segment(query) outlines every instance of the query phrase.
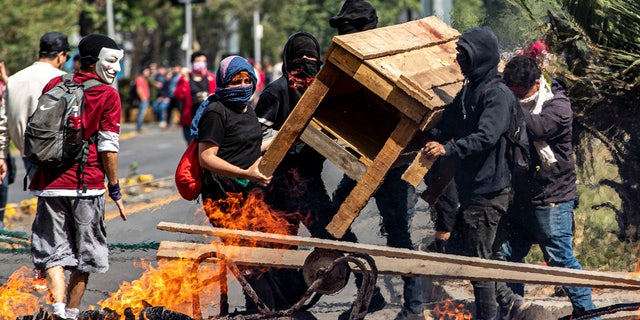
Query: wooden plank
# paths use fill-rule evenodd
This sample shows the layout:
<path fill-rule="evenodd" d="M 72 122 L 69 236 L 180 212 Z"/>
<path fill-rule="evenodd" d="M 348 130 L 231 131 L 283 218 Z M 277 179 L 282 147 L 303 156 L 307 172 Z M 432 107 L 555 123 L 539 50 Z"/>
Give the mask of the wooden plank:
<path fill-rule="evenodd" d="M 418 152 L 418 153 L 414 160 L 405 171 L 402 176 L 402 179 L 415 187 L 419 185 L 428 171 L 435 161 L 428 159 L 424 152 Z"/>
<path fill-rule="evenodd" d="M 267 176 L 271 176 L 286 154 L 289 149 L 295 142 L 301 134 L 311 119 L 314 112 L 334 82 L 339 76 L 340 70 L 327 62 L 318 74 L 316 78 L 305 92 L 286 120 L 282 127 L 276 135 L 269 148 L 263 157 L 259 165 L 260 171 Z"/>
<path fill-rule="evenodd" d="M 382 100 L 376 95 L 366 90 L 361 92 L 343 96 L 337 96 L 330 99 L 325 99 L 314 115 L 313 121 L 318 124 L 325 130 L 365 158 L 363 163 L 370 164 L 383 147 L 385 142 L 392 133 L 400 119 L 400 114 L 397 109 Z"/>
<path fill-rule="evenodd" d="M 351 224 L 376 190 L 377 190 L 391 166 L 411 140 L 417 131 L 417 127 L 416 123 L 406 117 L 402 117 L 399 123 L 383 147 L 365 173 L 341 205 L 338 211 L 325 229 L 336 238 L 341 238 L 346 232 Z"/>
<path fill-rule="evenodd" d="M 355 34 L 340 35 L 333 38 L 333 42 L 339 45 L 361 60 L 365 60 L 398 54 L 455 40 L 459 37 L 460 33 L 436 17 L 432 16 L 423 19 L 396 25 L 369 30 Z"/>
<path fill-rule="evenodd" d="M 490 281 L 521 282 L 533 284 L 584 286 L 605 288 L 636 289 L 635 286 L 613 283 L 597 279 L 585 278 L 578 278 L 573 275 L 568 276 L 558 275 L 549 275 L 528 271 L 501 270 L 497 273 L 494 269 L 448 262 L 434 262 L 411 258 L 396 258 L 381 256 L 371 256 L 374 260 L 379 274 L 385 274 L 407 276 L 422 276 L 464 279 L 475 281 Z M 210 252 L 222 253 L 239 265 L 246 265 L 264 267 L 295 268 L 303 268 L 305 259 L 312 250 L 295 250 L 249 247 L 227 246 L 220 243 L 205 244 L 162 241 L 156 255 L 157 259 L 172 259 L 195 260 L 202 254 Z M 216 258 L 206 260 L 211 263 L 216 263 Z M 360 270 L 352 266 L 352 271 L 359 272 Z"/>
<path fill-rule="evenodd" d="M 444 112 L 444 108 L 434 110 L 428 117 L 427 116 L 424 120 L 420 125 L 419 128 L 423 131 L 427 131 L 436 126 L 440 121 L 442 117 Z"/>
<path fill-rule="evenodd" d="M 358 159 L 339 145 L 334 140 L 329 138 L 318 129 L 313 126 L 307 126 L 300 139 L 310 146 L 334 164 L 352 179 L 357 181 L 363 176 L 366 169 L 365 165 L 358 161 Z"/>
<path fill-rule="evenodd" d="M 202 244 L 166 241 L 162 241 L 156 255 L 157 258 L 172 259 L 182 259 L 195 260 L 201 255 L 208 252 L 213 252 L 220 253 L 233 260 L 236 264 L 266 267 L 295 268 L 300 268 L 304 263 L 309 251 L 299 250 L 291 250 L 267 248 L 227 246 L 221 243 Z M 210 258 L 210 262 L 216 260 Z"/>
<path fill-rule="evenodd" d="M 485 281 L 523 282 L 544 284 L 584 286 L 633 290 L 640 290 L 640 278 L 617 273 L 570 269 L 481 259 L 477 258 L 419 251 L 360 243 L 354 243 L 316 238 L 283 235 L 239 230 L 232 230 L 203 226 L 189 225 L 165 222 L 160 222 L 157 227 L 161 230 L 213 236 L 224 238 L 242 239 L 265 242 L 330 249 L 348 252 L 354 252 L 370 254 L 375 258 L 379 272 L 392 274 L 437 276 Z M 277 264 L 287 264 L 297 267 L 302 258 L 298 256 L 280 263 L 275 259 L 271 259 Z M 277 257 L 284 257 L 284 253 L 268 253 Z M 258 260 L 262 257 L 257 253 L 252 259 Z M 191 253 L 188 257 L 197 255 L 197 253 Z M 162 255 L 169 255 L 164 250 Z M 184 247 L 179 245 L 178 250 Z"/>
<path fill-rule="evenodd" d="M 362 62 L 342 48 L 337 47 L 332 51 L 335 53 L 328 57 L 328 61 L 334 64 L 343 71 L 384 100 L 395 107 L 402 113 L 417 122 L 421 122 L 430 110 L 431 106 L 429 100 L 419 101 L 411 97 L 404 91 L 396 87 L 394 82 L 400 75 L 393 75 L 389 72 L 383 75 L 366 64 Z"/>

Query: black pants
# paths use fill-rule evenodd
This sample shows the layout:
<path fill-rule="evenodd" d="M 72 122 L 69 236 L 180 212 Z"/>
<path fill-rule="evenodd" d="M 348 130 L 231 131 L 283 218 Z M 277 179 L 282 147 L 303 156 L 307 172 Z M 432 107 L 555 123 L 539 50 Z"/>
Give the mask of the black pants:
<path fill-rule="evenodd" d="M 495 239 L 498 226 L 501 218 L 505 213 L 507 209 L 509 201 L 509 189 L 507 188 L 500 191 L 487 194 L 475 195 L 461 204 L 460 212 L 462 221 L 462 235 L 464 243 L 464 252 L 467 256 L 491 259 L 493 255 L 492 245 Z M 480 281 L 472 281 L 474 292 L 476 308 L 476 319 L 481 320 L 494 320 L 497 315 L 498 309 L 496 301 L 496 286 L 495 282 Z"/>

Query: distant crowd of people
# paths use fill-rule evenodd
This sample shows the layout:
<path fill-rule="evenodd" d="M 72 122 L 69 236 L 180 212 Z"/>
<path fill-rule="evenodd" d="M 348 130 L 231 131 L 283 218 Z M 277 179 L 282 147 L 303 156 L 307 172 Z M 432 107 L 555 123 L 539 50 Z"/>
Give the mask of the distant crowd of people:
<path fill-rule="evenodd" d="M 170 67 L 153 63 L 140 69 L 139 73 L 131 79 L 128 91 L 129 101 L 129 108 L 127 116 L 136 110 L 136 117 L 130 121 L 135 121 L 138 132 L 142 131 L 149 117 L 148 110 L 151 106 L 151 122 L 155 122 L 161 129 L 168 129 L 174 126 L 183 128 L 186 142 L 190 140 L 188 128 L 193 118 L 193 113 L 204 100 L 215 91 L 215 76 L 209 70 L 209 62 L 208 55 L 202 51 L 195 51 L 191 57 L 191 70 L 177 62 L 173 63 Z M 261 63 L 254 62 L 250 59 L 249 61 L 252 65 L 257 76 L 257 84 L 256 93 L 252 95 L 252 104 L 256 105 L 262 91 L 267 84 L 274 80 L 274 76 L 282 75 L 274 70 L 274 66 L 268 61 Z M 278 63 L 276 67 L 282 65 Z"/>

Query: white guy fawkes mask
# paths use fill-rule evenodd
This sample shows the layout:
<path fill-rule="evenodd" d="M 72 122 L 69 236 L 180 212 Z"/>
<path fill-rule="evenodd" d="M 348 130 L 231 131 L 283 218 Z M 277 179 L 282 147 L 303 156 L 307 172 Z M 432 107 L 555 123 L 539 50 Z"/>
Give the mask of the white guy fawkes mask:
<path fill-rule="evenodd" d="M 124 52 L 122 49 L 114 49 L 103 47 L 100 52 L 98 56 L 98 61 L 96 64 L 96 73 L 105 83 L 112 84 L 118 72 L 121 70 L 119 61 L 123 58 Z"/>

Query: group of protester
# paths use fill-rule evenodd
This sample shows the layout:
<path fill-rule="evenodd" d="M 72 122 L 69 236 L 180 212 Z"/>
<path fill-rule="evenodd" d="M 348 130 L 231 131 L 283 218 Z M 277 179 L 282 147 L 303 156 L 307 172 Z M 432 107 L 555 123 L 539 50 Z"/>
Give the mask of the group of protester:
<path fill-rule="evenodd" d="M 541 67 L 532 57 L 520 55 L 508 62 L 502 75 L 498 70 L 500 56 L 497 38 L 488 27 L 479 27 L 465 31 L 457 42 L 457 60 L 465 80 L 463 88 L 447 108 L 439 125 L 425 134 L 432 139 L 422 148 L 428 158 L 454 161 L 455 179 L 446 192 L 446 205 L 439 205 L 439 197 L 432 198 L 434 207 L 442 209 L 447 228 L 439 241 L 442 248 L 449 233 L 457 229 L 463 241 L 462 253 L 468 256 L 522 262 L 534 243 L 540 244 L 548 265 L 580 269 L 572 248 L 573 211 L 577 197 L 575 185 L 576 178 L 571 142 L 571 109 L 561 84 L 542 76 Z M 298 143 L 290 149 L 272 177 L 265 177 L 256 169 L 261 155 L 322 66 L 318 42 L 312 35 L 300 31 L 289 38 L 283 50 L 283 76 L 266 87 L 255 106 L 256 120 L 249 105 L 248 86 L 241 103 L 227 101 L 222 93 L 230 88 L 216 89 L 216 100 L 228 108 L 201 105 L 205 110 L 200 120 L 194 120 L 192 127 L 204 133 L 210 125 L 228 129 L 217 136 L 194 135 L 200 142 L 201 158 L 211 173 L 205 180 L 202 198 L 215 201 L 221 185 L 226 185 L 218 175 L 250 180 L 245 184 L 232 180 L 227 190 L 249 192 L 255 185 L 264 186 L 265 200 L 274 210 L 303 213 L 307 216 L 301 220 L 315 237 L 332 238 L 324 229 L 355 182 L 345 177 L 331 200 L 321 179 L 323 157 L 304 143 Z M 477 319 L 495 319 L 500 314 L 506 318 L 533 316 L 538 319 L 551 316 L 542 309 L 533 307 L 525 300 L 522 286 L 491 282 L 473 281 Z M 390 171 L 375 196 L 390 246 L 413 249 L 408 224 L 406 194 L 415 191 L 399 178 L 403 167 Z M 506 135 L 517 108 L 523 108 L 531 144 L 532 170 L 516 175 L 510 162 Z M 377 22 L 376 10 L 366 1 L 346 1 L 341 11 L 329 22 L 342 34 L 374 29 Z M 423 319 L 420 278 L 404 277 L 404 306 L 395 319 Z M 565 287 L 574 308 L 574 316 L 594 308 L 589 288 Z M 227 114 L 231 111 L 250 114 L 251 121 L 241 131 L 226 122 L 236 123 Z M 384 299 L 377 289 L 367 311 L 374 312 L 384 307 Z M 241 132 L 251 138 L 248 144 L 235 144 L 233 138 Z M 510 221 L 511 231 L 498 233 L 498 226 Z M 358 241 L 349 230 L 341 240 Z M 257 136 L 258 120 L 265 137 Z M 225 70 L 230 62 L 223 60 L 219 70 Z M 352 310 L 348 310 L 339 317 L 349 319 Z M 239 161 L 237 154 L 253 155 Z M 285 192 L 296 185 L 297 193 Z M 234 89 L 238 98 L 242 89 Z"/>
<path fill-rule="evenodd" d="M 507 63 L 502 74 L 497 70 L 500 57 L 498 39 L 488 27 L 477 27 L 465 31 L 457 42 L 457 61 L 464 76 L 464 84 L 435 129 L 423 133 L 431 139 L 422 150 L 428 158 L 452 162 L 455 176 L 444 195 L 428 198 L 434 210 L 439 210 L 435 249 L 446 252 L 445 245 L 451 232 L 457 232 L 462 240 L 462 254 L 480 258 L 522 262 L 533 244 L 540 244 L 547 265 L 581 269 L 572 250 L 573 210 L 577 202 L 576 177 L 571 142 L 572 109 L 561 84 L 544 75 L 538 61 L 526 55 L 516 56 Z M 297 213 L 305 216 L 291 223 L 303 223 L 314 237 L 334 239 L 325 229 L 355 183 L 345 176 L 333 196 L 329 196 L 321 177 L 324 157 L 303 142 L 292 146 L 272 176 L 262 174 L 258 167 L 262 155 L 322 66 L 320 46 L 314 36 L 306 32 L 291 34 L 283 49 L 282 75 L 258 91 L 260 79 L 254 66 L 242 56 L 229 56 L 220 61 L 215 75 L 207 71 L 207 56 L 201 51 L 191 56 L 192 71 L 174 70 L 175 79 L 164 76 L 173 87 L 155 100 L 163 106 L 179 99 L 184 138 L 197 141 L 200 163 L 204 171 L 201 195 L 203 204 L 226 198 L 228 192 L 249 193 L 262 191 L 266 203 L 276 212 Z M 108 253 L 104 223 L 105 194 L 115 201 L 124 221 L 126 217 L 118 183 L 117 158 L 121 106 L 118 92 L 111 86 L 124 53 L 111 38 L 94 34 L 83 37 L 78 46 L 80 67 L 73 76 L 78 83 L 92 78 L 103 84 L 85 92 L 84 137 L 97 136 L 97 142 L 91 145 L 83 178 L 88 190 L 80 190 L 78 163 L 56 169 L 35 168 L 29 188 L 38 198 L 37 214 L 32 229 L 32 256 L 35 267 L 45 275 L 52 298 L 52 313 L 63 319 L 76 319 L 90 273 L 105 273 L 108 267 Z M 0 110 L 0 179 L 7 173 L 7 146 L 10 138 L 24 157 L 22 142 L 28 115 L 33 113 L 39 96 L 62 81 L 60 68 L 66 61 L 70 48 L 65 35 L 51 31 L 40 39 L 40 61 L 8 78 L 6 91 Z M 416 190 L 400 178 L 406 166 L 391 169 L 375 195 L 389 246 L 412 249 L 407 213 L 413 205 L 406 200 Z M 522 285 L 473 281 L 477 319 L 520 318 L 533 310 L 525 299 Z M 258 276 L 247 278 L 270 309 L 284 309 L 292 306 L 306 289 L 298 271 L 271 270 L 272 282 Z M 518 107 L 523 109 L 531 144 L 531 170 L 515 175 L 508 156 L 509 143 L 505 137 Z M 346 0 L 340 12 L 328 22 L 342 34 L 365 31 L 377 27 L 376 9 L 364 0 Z M 394 319 L 424 319 L 420 277 L 404 277 L 403 307 Z M 576 316 L 594 308 L 589 288 L 565 287 Z M 386 303 L 377 286 L 367 310 L 347 310 L 338 318 L 349 319 L 352 312 L 374 312 L 383 308 Z M 349 229 L 340 240 L 356 242 L 357 236 Z M 253 313 L 258 307 L 246 296 L 246 312 Z M 362 278 L 356 274 L 356 286 L 362 286 Z M 72 272 L 67 285 L 64 270 Z M 27 158 L 23 158 L 26 168 L 33 168 Z M 537 308 L 536 319 L 544 317 Z M 260 95 L 254 107 L 256 89 Z"/>

